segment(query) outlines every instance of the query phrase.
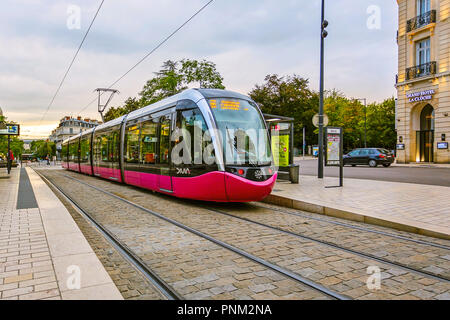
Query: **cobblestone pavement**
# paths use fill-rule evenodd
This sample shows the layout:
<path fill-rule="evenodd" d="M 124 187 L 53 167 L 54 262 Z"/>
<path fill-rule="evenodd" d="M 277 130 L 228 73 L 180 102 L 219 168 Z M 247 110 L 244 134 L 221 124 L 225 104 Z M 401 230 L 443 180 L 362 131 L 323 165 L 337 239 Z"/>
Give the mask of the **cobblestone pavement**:
<path fill-rule="evenodd" d="M 306 202 L 357 213 L 368 216 L 381 217 L 413 226 L 421 227 L 441 232 L 445 234 L 450 234 L 450 217 L 448 208 L 450 207 L 449 187 L 439 186 L 358 179 L 345 179 L 345 188 L 324 188 L 324 186 L 338 186 L 338 179 L 331 177 L 320 179 L 310 176 L 301 176 L 299 185 L 283 182 L 277 182 L 273 191 L 273 195 L 295 200 Z M 450 180 L 450 170 L 445 169 L 445 174 Z"/>
<path fill-rule="evenodd" d="M 231 204 L 224 206 L 211 205 L 212 207 L 233 215 L 239 217 L 262 223 L 305 236 L 341 246 L 352 250 L 364 252 L 364 253 L 409 267 L 450 280 L 450 250 L 443 249 L 431 246 L 360 230 L 356 230 L 346 227 L 292 215 L 278 210 L 296 213 L 295 210 L 287 210 L 265 204 L 264 205 L 240 204 L 239 205 Z M 432 241 L 434 244 L 439 242 L 450 247 L 450 241 L 437 239 L 437 241 L 426 237 L 420 237 L 424 241 Z M 392 229 L 386 232 L 393 233 Z"/>
<path fill-rule="evenodd" d="M 54 179 L 66 184 L 71 193 L 98 208 L 111 208 L 108 217 L 108 228 L 121 238 L 126 239 L 130 247 L 144 256 L 150 264 L 158 269 L 158 273 L 171 283 L 178 289 L 181 280 L 182 290 L 191 287 L 192 292 L 184 293 L 187 298 L 206 298 L 215 297 L 214 292 L 218 287 L 214 282 L 226 279 L 235 281 L 230 284 L 234 289 L 228 292 L 229 296 L 240 299 L 245 297 L 260 298 L 313 298 L 300 295 L 292 295 L 294 289 L 284 279 L 277 282 L 267 275 L 271 272 L 241 257 L 229 259 L 231 253 L 208 242 L 194 237 L 162 222 L 149 219 L 149 215 L 135 210 L 125 204 L 113 203 L 111 197 L 94 190 L 87 190 L 74 181 L 62 177 L 61 174 L 67 174 L 119 195 L 225 242 L 294 272 L 340 293 L 356 299 L 450 299 L 450 286 L 448 282 L 441 281 L 413 273 L 336 249 L 305 240 L 231 217 L 224 216 L 201 207 L 204 203 L 179 200 L 94 178 L 73 173 L 55 171 L 45 175 L 52 175 Z M 369 290 L 366 284 L 368 277 L 367 269 L 372 266 L 380 268 L 382 272 L 381 290 Z M 203 281 L 204 286 L 188 285 L 190 278 L 212 277 Z M 224 265 L 233 268 L 238 267 L 241 273 L 235 273 L 232 278 L 226 273 L 230 268 L 223 269 L 223 260 L 231 264 Z M 356 236 L 353 245 L 364 252 L 368 243 L 361 243 Z M 351 237 L 360 231 L 348 231 L 344 239 L 351 245 Z M 402 246 L 397 246 L 398 251 L 389 251 L 397 257 L 401 256 Z M 336 237 L 339 232 L 332 228 L 328 231 Z M 180 258 L 189 268 L 180 267 Z M 215 264 L 210 262 L 216 257 Z M 280 220 L 274 217 L 274 223 Z M 421 254 L 421 250 L 417 250 L 417 255 Z M 216 260 L 221 257 L 222 263 Z M 172 263 L 176 261 L 174 268 Z M 232 264 L 244 264 L 238 266 Z"/>
<path fill-rule="evenodd" d="M 45 299 L 60 300 L 61 297 L 43 226 L 39 209 L 26 209 L 16 210 L 16 202 L 19 179 L 19 170 L 13 169 L 7 183 L 0 183 L 0 300 L 26 300 Z"/>
<path fill-rule="evenodd" d="M 146 278 L 129 263 L 115 249 L 89 222 L 76 211 L 66 199 L 56 192 L 56 194 L 60 200 L 67 208 L 72 217 L 86 238 L 86 239 L 103 265 L 125 300 L 164 300 L 165 298 L 152 284 L 148 282 Z M 57 191 L 50 186 L 54 192 Z"/>
<path fill-rule="evenodd" d="M 63 171 L 49 170 L 40 171 L 75 199 L 86 210 L 105 227 L 124 243 L 152 269 L 186 299 L 329 299 L 324 294 L 270 270 L 241 256 L 135 208 L 93 189 L 87 192 L 84 186 L 62 176 Z M 86 178 L 91 182 L 95 182 L 96 178 L 73 176 L 79 178 Z M 115 185 L 120 188 L 112 191 L 117 193 L 124 186 Z"/>

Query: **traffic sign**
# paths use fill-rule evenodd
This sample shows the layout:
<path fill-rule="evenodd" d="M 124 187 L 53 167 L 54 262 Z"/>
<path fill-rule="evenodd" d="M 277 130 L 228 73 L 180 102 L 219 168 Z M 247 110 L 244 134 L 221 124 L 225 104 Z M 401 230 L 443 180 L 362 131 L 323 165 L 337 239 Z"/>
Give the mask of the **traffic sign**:
<path fill-rule="evenodd" d="M 319 127 L 319 114 L 315 114 L 317 115 L 314 115 L 313 120 L 312 119 L 313 124 L 315 127 Z M 329 122 L 329 118 L 324 113 L 323 118 L 323 124 L 325 128 L 327 126 Z"/>

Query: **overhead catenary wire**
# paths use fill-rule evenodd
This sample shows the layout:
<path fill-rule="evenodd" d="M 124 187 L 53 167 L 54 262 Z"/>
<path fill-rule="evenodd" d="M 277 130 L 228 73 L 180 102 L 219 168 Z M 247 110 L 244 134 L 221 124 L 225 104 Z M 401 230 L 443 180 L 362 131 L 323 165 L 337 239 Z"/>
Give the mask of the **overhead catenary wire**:
<path fill-rule="evenodd" d="M 97 17 L 99 13 L 99 12 L 103 5 L 105 0 L 102 0 L 89 26 L 83 37 L 83 38 L 80 44 L 65 73 L 61 81 L 60 82 L 58 87 L 41 119 L 41 123 L 43 121 L 54 102 L 66 79 L 79 53 Z"/>
<path fill-rule="evenodd" d="M 107 87 L 107 89 L 110 89 L 119 82 L 125 77 L 139 65 L 143 62 L 151 55 L 169 40 L 178 32 L 197 16 L 199 14 L 211 4 L 215 0 L 210 0 L 198 10 L 187 20 L 176 29 L 172 33 L 166 37 L 160 42 L 148 53 L 123 74 L 116 80 L 112 84 Z M 79 115 L 95 102 L 99 99 L 96 97 L 77 113 Z M 100 96 L 104 95 L 102 93 Z"/>

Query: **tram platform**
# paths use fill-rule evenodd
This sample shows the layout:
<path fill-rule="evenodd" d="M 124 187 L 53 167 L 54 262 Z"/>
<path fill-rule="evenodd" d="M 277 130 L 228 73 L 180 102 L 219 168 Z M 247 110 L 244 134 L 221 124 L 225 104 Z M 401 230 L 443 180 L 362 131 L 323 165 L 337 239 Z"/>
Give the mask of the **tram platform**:
<path fill-rule="evenodd" d="M 11 175 L 7 175 L 5 170 L 0 170 L 0 300 L 38 300 L 42 299 L 61 300 L 123 300 L 122 296 L 117 288 L 65 207 L 46 184 L 31 168 L 19 168 L 12 169 Z"/>
<path fill-rule="evenodd" d="M 335 188 L 339 183 L 338 178 L 330 178 L 321 179 L 311 176 L 300 176 L 300 184 L 293 184 L 286 182 L 277 182 L 271 195 L 263 201 L 265 202 L 320 214 L 356 221 L 367 223 L 443 239 L 450 239 L 450 200 L 448 187 L 358 179 L 344 179 L 344 188 Z"/>

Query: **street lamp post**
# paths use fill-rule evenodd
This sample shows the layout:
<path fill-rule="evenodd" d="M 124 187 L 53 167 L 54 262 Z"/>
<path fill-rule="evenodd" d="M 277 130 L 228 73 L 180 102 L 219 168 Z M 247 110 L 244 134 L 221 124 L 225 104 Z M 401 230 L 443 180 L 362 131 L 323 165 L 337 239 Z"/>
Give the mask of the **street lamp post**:
<path fill-rule="evenodd" d="M 323 151 L 323 140 L 324 112 L 324 41 L 328 34 L 325 29 L 328 25 L 328 23 L 325 19 L 325 0 L 322 0 L 321 23 L 321 39 L 320 76 L 320 88 L 319 111 L 319 119 L 318 123 L 319 131 L 318 143 L 319 147 L 318 162 L 318 178 L 323 180 L 324 172 L 324 165 L 323 160 L 324 156 Z"/>
<path fill-rule="evenodd" d="M 361 99 L 356 99 L 354 100 L 360 101 L 364 101 L 364 147 L 367 148 L 367 118 L 366 114 L 367 106 L 367 99 L 365 98 L 359 98 Z"/>

